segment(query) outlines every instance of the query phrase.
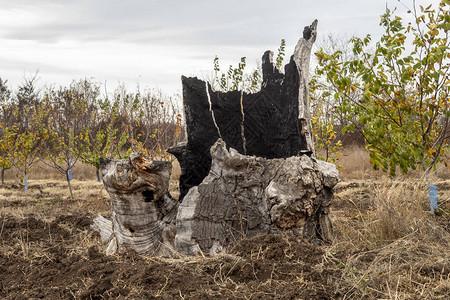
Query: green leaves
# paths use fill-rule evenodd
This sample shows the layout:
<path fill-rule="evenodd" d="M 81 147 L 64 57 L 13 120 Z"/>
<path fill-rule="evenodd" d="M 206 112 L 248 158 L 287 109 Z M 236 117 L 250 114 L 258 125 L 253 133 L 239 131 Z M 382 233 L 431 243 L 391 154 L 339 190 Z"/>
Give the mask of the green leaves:
<path fill-rule="evenodd" d="M 251 74 L 245 74 L 246 62 L 246 57 L 241 57 L 240 61 L 237 67 L 230 65 L 226 73 L 220 73 L 219 58 L 216 56 L 214 60 L 214 79 L 212 83 L 212 88 L 215 90 L 225 91 L 242 90 L 249 92 L 253 92 L 258 90 L 261 78 L 260 71 L 258 70 L 253 71 Z"/>
<path fill-rule="evenodd" d="M 320 51 L 316 54 L 319 60 L 318 74 L 326 75 L 327 80 L 335 89 L 335 101 L 341 98 L 350 100 L 341 102 L 338 111 L 345 115 L 348 122 L 357 122 L 355 128 L 361 127 L 374 168 L 379 168 L 394 175 L 398 167 L 404 173 L 419 165 L 425 170 L 429 170 L 449 148 L 448 137 L 443 133 L 450 129 L 449 114 L 449 52 L 448 29 L 449 11 L 442 5 L 438 8 L 428 7 L 421 9 L 422 13 L 414 16 L 417 27 L 404 27 L 402 19 L 393 15 L 393 11 L 388 10 L 381 16 L 381 24 L 386 30 L 374 50 L 370 50 L 370 36 L 364 39 L 352 38 L 354 58 L 344 61 L 340 51 L 331 54 Z M 405 49 L 412 49 L 411 45 L 415 49 L 409 53 L 405 53 Z"/>
<path fill-rule="evenodd" d="M 229 66 L 227 72 L 221 72 L 219 59 L 216 55 L 213 62 L 213 68 L 214 72 L 213 79 L 210 83 L 213 90 L 225 92 L 239 90 L 251 93 L 259 91 L 262 80 L 262 72 L 260 68 L 258 68 L 249 73 L 244 72 L 247 65 L 246 61 L 246 57 L 242 57 L 236 68 L 232 65 Z M 276 67 L 281 70 L 285 54 L 285 40 L 282 38 L 276 59 Z"/>
<path fill-rule="evenodd" d="M 2 135 L 0 137 L 0 167 L 3 169 L 7 169 L 11 168 L 14 164 L 15 160 L 15 144 L 17 133 L 17 126 L 5 127 L 4 125 L 0 127 L 2 131 Z"/>
<path fill-rule="evenodd" d="M 314 139 L 314 144 L 316 151 L 316 156 L 322 160 L 334 163 L 340 156 L 340 151 L 342 148 L 342 144 L 340 140 L 337 140 L 337 133 L 333 124 L 337 119 L 337 115 L 333 113 L 334 107 L 330 98 L 336 97 L 336 101 L 339 101 L 339 94 L 332 95 L 327 88 L 319 80 L 320 78 L 316 75 L 311 78 L 309 86 L 310 87 L 311 107 L 311 120 Z"/>
<path fill-rule="evenodd" d="M 280 70 L 281 70 L 285 54 L 285 39 L 283 39 L 282 38 L 280 47 L 278 49 L 278 53 L 276 59 L 276 67 Z"/>

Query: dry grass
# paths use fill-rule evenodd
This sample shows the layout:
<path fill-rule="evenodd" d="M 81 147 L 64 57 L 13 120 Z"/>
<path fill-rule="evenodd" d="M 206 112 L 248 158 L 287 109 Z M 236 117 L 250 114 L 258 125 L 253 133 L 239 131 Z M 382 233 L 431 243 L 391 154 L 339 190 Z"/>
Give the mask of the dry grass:
<path fill-rule="evenodd" d="M 392 181 L 386 178 L 382 182 L 370 182 L 361 193 L 366 193 L 362 199 L 358 199 L 358 205 L 350 198 L 345 199 L 354 207 L 355 211 L 349 217 L 338 220 L 336 226 L 342 226 L 342 228 L 337 228 L 343 235 L 344 239 L 354 244 L 354 248 L 374 248 L 407 235 L 416 233 L 424 236 L 431 231 L 430 227 L 433 222 L 432 217 L 426 209 L 427 191 L 427 186 L 424 182 L 416 181 L 411 179 L 403 181 Z M 346 196 L 344 191 L 342 196 Z"/>
<path fill-rule="evenodd" d="M 335 162 L 340 168 L 340 177 L 348 179 L 365 179 L 370 178 L 376 176 L 379 172 L 373 170 L 368 153 L 363 148 L 355 146 L 351 146 L 341 151 L 341 157 Z"/>
<path fill-rule="evenodd" d="M 385 178 L 381 181 L 373 181 L 359 186 L 352 194 L 345 190 L 337 195 L 341 210 L 337 212 L 333 223 L 336 233 L 335 243 L 326 250 L 343 271 L 342 284 L 352 287 L 345 293 L 344 298 L 395 299 L 446 299 L 450 293 L 450 232 L 448 225 L 450 208 L 446 199 L 449 195 L 449 190 L 440 191 L 442 216 L 436 216 L 429 213 L 427 184 L 421 180 L 407 179 L 393 181 Z"/>
<path fill-rule="evenodd" d="M 56 179 L 65 180 L 65 176 L 58 173 L 55 169 L 48 166 L 41 162 L 38 162 L 31 170 L 27 176 L 29 180 L 35 180 Z M 78 162 L 72 170 L 73 176 L 74 179 L 83 180 L 92 180 L 96 179 L 96 174 L 95 167 L 83 164 L 80 162 Z M 5 179 L 11 181 L 16 180 L 14 181 L 19 181 L 19 175 L 15 169 L 10 169 L 5 171 Z"/>
<path fill-rule="evenodd" d="M 375 171 L 371 164 L 369 155 L 364 148 L 356 146 L 349 146 L 349 147 L 341 151 L 341 158 L 336 161 L 336 163 L 340 168 L 340 177 L 347 180 L 354 179 L 370 179 L 382 177 L 384 173 L 380 171 Z M 442 163 L 437 166 L 436 172 L 440 179 L 450 179 L 450 167 L 447 167 Z M 407 176 L 400 176 L 403 178 L 414 178 L 419 177 L 423 174 L 421 170 L 414 171 L 410 170 Z M 450 157 L 444 157 L 441 161 L 449 161 Z M 401 170 L 397 170 L 397 174 L 401 174 Z"/>
<path fill-rule="evenodd" d="M 56 216 L 66 214 L 68 209 L 84 214 L 96 211 L 101 211 L 105 212 L 109 210 L 109 198 L 102 182 L 90 181 L 72 180 L 72 186 L 75 200 L 71 200 L 68 188 L 66 182 L 53 179 L 35 179 L 29 181 L 28 191 L 24 193 L 24 186 L 15 180 L 8 180 L 4 186 L 0 186 L 0 212 L 20 219 L 26 218 L 27 216 L 32 215 L 46 221 Z"/>
<path fill-rule="evenodd" d="M 71 200 L 66 182 L 53 179 L 35 179 L 30 181 L 28 191 L 24 192 L 23 185 L 18 184 L 16 180 L 8 180 L 5 185 L 0 186 L 0 242 L 3 235 L 15 236 L 15 244 L 7 244 L 3 243 L 0 247 L 0 254 L 13 257 L 19 248 L 22 257 L 31 263 L 44 257 L 51 258 L 54 254 L 54 249 L 64 247 L 69 255 L 79 255 L 86 256 L 89 248 L 95 246 L 101 251 L 103 244 L 94 232 L 87 225 L 92 217 L 99 213 L 106 215 L 110 213 L 109 197 L 102 183 L 93 180 L 89 181 L 73 180 L 74 200 Z M 62 231 L 68 232 L 70 238 L 66 237 L 62 240 L 56 236 Z M 42 231 L 45 227 L 47 243 L 42 242 Z M 20 221 L 21 225 L 13 224 Z"/>

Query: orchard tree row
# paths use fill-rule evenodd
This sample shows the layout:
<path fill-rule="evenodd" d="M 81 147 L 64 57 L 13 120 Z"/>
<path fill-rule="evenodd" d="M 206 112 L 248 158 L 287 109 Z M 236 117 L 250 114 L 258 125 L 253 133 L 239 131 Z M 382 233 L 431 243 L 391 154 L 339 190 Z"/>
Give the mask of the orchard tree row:
<path fill-rule="evenodd" d="M 15 168 L 20 177 L 26 182 L 28 173 L 39 161 L 53 168 L 66 178 L 72 198 L 73 197 L 70 182 L 71 170 L 78 161 L 96 167 L 99 179 L 100 158 L 124 158 L 133 151 L 143 153 L 145 156 L 161 160 L 168 159 L 165 149 L 175 144 L 181 139 L 181 116 L 178 106 L 174 99 L 165 97 L 159 92 L 148 91 L 141 93 L 139 89 L 135 92 L 128 92 L 123 85 L 116 89 L 112 95 L 106 96 L 101 94 L 100 85 L 88 80 L 75 81 L 67 87 L 37 89 L 36 76 L 25 80 L 15 91 L 10 91 L 6 80 L 0 78 L 0 157 L 1 179 L 3 185 L 5 169 Z"/>

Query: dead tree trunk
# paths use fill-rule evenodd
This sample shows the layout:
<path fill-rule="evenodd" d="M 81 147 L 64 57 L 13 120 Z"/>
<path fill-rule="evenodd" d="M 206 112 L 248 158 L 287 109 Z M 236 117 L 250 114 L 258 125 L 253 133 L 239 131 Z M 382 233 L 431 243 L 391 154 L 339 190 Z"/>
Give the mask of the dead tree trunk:
<path fill-rule="evenodd" d="M 163 254 L 171 251 L 175 232 L 175 218 L 178 206 L 178 202 L 169 195 L 168 191 L 171 168 L 171 162 L 159 162 L 147 160 L 143 157 L 133 153 L 129 159 L 102 161 L 101 169 L 104 185 L 110 196 L 112 215 L 111 214 L 112 223 L 101 217 L 94 219 L 94 227 L 99 230 L 102 237 L 107 237 L 108 243 L 107 250 L 109 254 L 114 253 L 121 246 L 127 246 L 141 253 Z"/>
<path fill-rule="evenodd" d="M 299 112 L 298 117 L 301 124 L 302 133 L 306 138 L 307 149 L 315 156 L 315 152 L 313 140 L 310 112 L 309 91 L 309 66 L 312 47 L 316 39 L 317 33 L 317 26 L 318 22 L 316 19 L 311 25 L 304 28 L 303 37 L 298 42 L 295 48 L 293 58 L 296 64 L 299 76 L 299 82 L 298 105 Z"/>
<path fill-rule="evenodd" d="M 329 216 L 329 208 L 333 195 L 333 187 L 338 183 L 338 173 L 335 165 L 305 156 L 295 156 L 284 159 L 266 159 L 259 157 L 242 155 L 232 148 L 228 151 L 225 143 L 219 139 L 211 148 L 212 164 L 208 175 L 199 186 L 193 187 L 185 197 L 178 210 L 175 241 L 175 247 L 179 252 L 190 255 L 200 251 L 214 253 L 225 251 L 227 245 L 243 238 L 262 233 L 272 233 L 287 232 L 314 241 L 332 239 L 331 222 Z"/>

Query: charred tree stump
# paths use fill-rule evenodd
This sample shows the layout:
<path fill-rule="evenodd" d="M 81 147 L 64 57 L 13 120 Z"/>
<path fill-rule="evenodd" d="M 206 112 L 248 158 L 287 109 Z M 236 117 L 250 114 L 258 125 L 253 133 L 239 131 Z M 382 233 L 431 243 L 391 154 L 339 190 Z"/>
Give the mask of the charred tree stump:
<path fill-rule="evenodd" d="M 209 174 L 200 185 L 192 188 L 179 206 L 176 225 L 175 247 L 179 252 L 189 255 L 195 254 L 199 251 L 214 253 L 225 251 L 228 244 L 238 241 L 243 237 L 250 237 L 260 233 L 274 233 L 285 232 L 314 241 L 330 240 L 332 236 L 331 222 L 329 216 L 329 208 L 333 195 L 333 187 L 338 183 L 338 173 L 335 165 L 306 156 L 294 156 L 284 159 L 266 159 L 259 157 L 242 155 L 233 149 L 227 150 L 226 144 L 219 139 L 211 148 L 212 164 Z"/>
<path fill-rule="evenodd" d="M 108 240 L 107 254 L 113 253 L 122 246 L 130 247 L 140 253 L 147 253 L 162 254 L 170 252 L 173 247 L 173 241 L 175 233 L 175 221 L 178 205 L 177 200 L 173 199 L 168 192 L 169 182 L 171 171 L 171 162 L 164 162 L 150 161 L 136 154 L 132 154 L 129 159 L 121 160 L 110 160 L 101 162 L 101 169 L 104 186 L 109 194 L 112 213 L 110 222 L 101 216 L 94 220 L 94 226 L 100 233 L 102 237 Z"/>
<path fill-rule="evenodd" d="M 109 241 L 107 252 L 111 253 L 121 246 L 128 246 L 141 253 L 161 253 L 167 249 L 190 255 L 200 252 L 216 253 L 226 252 L 228 246 L 235 241 L 261 233 L 277 233 L 281 231 L 316 242 L 332 240 L 332 227 L 329 215 L 329 209 L 333 196 L 333 189 L 339 179 L 335 165 L 315 159 L 314 154 L 308 90 L 308 72 L 311 49 L 316 37 L 317 20 L 311 25 L 306 27 L 283 74 L 273 64 L 273 52 L 267 51 L 262 58 L 263 83 L 260 92 L 251 94 L 237 91 L 225 93 L 213 91 L 209 84 L 196 78 L 182 77 L 184 106 L 186 119 L 187 141 L 168 150 L 181 162 L 180 201 L 173 200 L 168 191 L 171 164 L 146 160 L 142 157 L 133 154 L 128 160 L 113 160 L 102 163 L 101 169 L 105 186 L 111 198 L 112 222 L 98 216 L 94 224 L 104 239 Z"/>

